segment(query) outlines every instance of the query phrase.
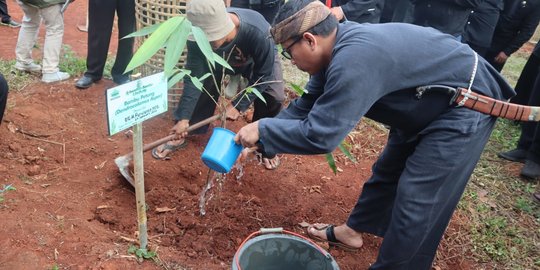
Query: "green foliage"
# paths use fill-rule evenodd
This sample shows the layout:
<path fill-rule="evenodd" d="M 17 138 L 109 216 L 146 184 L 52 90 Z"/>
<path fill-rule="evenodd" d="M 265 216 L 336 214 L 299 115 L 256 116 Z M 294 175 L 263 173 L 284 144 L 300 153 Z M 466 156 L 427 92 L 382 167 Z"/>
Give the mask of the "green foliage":
<path fill-rule="evenodd" d="M 13 191 L 17 189 L 14 187 L 10 184 L 11 185 L 3 185 L 3 187 L 4 188 L 0 189 L 0 202 L 1 204 L 4 200 L 4 193 L 8 191 Z"/>
<path fill-rule="evenodd" d="M 86 60 L 76 55 L 69 45 L 63 45 L 63 52 L 60 58 L 59 69 L 70 74 L 70 75 L 75 76 L 82 74 L 86 69 Z"/>
<path fill-rule="evenodd" d="M 18 92 L 23 90 L 26 86 L 35 81 L 36 81 L 37 77 L 29 73 L 25 72 L 18 71 L 14 69 L 15 60 L 4 60 L 0 59 L 0 72 L 5 78 L 7 82 L 9 87 L 9 91 Z"/>
<path fill-rule="evenodd" d="M 303 87 L 300 87 L 299 85 L 292 83 L 290 83 L 290 85 L 295 93 L 299 96 L 301 96 L 305 93 L 307 93 L 307 89 L 306 91 Z"/>
<path fill-rule="evenodd" d="M 157 253 L 154 251 L 150 251 L 146 249 L 140 249 L 133 245 L 129 245 L 131 246 L 128 249 L 128 254 L 133 255 L 134 255 L 139 258 L 146 259 L 154 259 L 157 257 Z"/>

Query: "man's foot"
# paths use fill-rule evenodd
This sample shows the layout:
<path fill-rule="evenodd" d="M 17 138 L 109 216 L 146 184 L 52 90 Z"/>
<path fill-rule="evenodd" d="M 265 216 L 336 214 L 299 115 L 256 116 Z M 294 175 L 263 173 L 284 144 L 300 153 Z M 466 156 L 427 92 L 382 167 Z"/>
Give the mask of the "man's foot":
<path fill-rule="evenodd" d="M 522 169 L 519 175 L 528 180 L 535 181 L 536 179 L 537 181 L 540 176 L 540 164 L 537 163 L 531 160 L 526 160 L 525 164 Z"/>
<path fill-rule="evenodd" d="M 67 73 L 59 71 L 52 73 L 43 73 L 41 81 L 47 83 L 52 83 L 62 81 L 70 78 L 70 75 Z"/>
<path fill-rule="evenodd" d="M 152 156 L 156 159 L 161 160 L 165 160 L 170 159 L 170 154 L 178 150 L 186 147 L 188 142 L 184 139 L 180 139 L 182 140 L 172 140 L 168 142 L 158 146 L 153 149 L 152 150 Z"/>
<path fill-rule="evenodd" d="M 21 26 L 21 24 L 20 23 L 15 21 L 11 19 L 10 20 L 6 22 L 3 21 L 2 20 L 1 25 L 8 26 L 13 28 L 17 28 Z"/>
<path fill-rule="evenodd" d="M 515 162 L 519 162 L 524 163 L 526 159 L 528 152 L 527 150 L 523 149 L 516 148 L 516 149 L 505 152 L 501 152 L 497 154 L 499 156 L 498 157 L 511 161 Z"/>
<path fill-rule="evenodd" d="M 120 85 L 130 82 L 130 78 L 128 76 L 124 76 L 126 77 L 113 78 L 113 82 L 118 85 Z"/>
<path fill-rule="evenodd" d="M 280 163 L 280 160 L 278 156 L 276 155 L 275 157 L 271 159 L 267 158 L 262 158 L 262 162 L 265 168 L 269 170 L 274 170 L 279 167 Z"/>
<path fill-rule="evenodd" d="M 95 79 L 87 75 L 83 75 L 82 77 L 78 79 L 75 85 L 78 89 L 86 89 L 90 87 L 95 82 L 99 81 L 101 79 Z"/>
<path fill-rule="evenodd" d="M 538 203 L 540 203 L 540 192 L 536 192 L 538 193 L 533 193 L 532 196 L 534 200 Z"/>
<path fill-rule="evenodd" d="M 41 72 L 41 68 L 43 68 L 39 65 L 34 63 L 35 62 L 25 63 L 17 62 L 14 67 L 16 69 L 20 71 L 29 72 L 37 72 L 35 73 Z"/>
<path fill-rule="evenodd" d="M 314 239 L 319 241 L 328 242 L 330 246 L 335 246 L 351 251 L 357 250 L 363 246 L 362 234 L 358 232 L 349 227 L 345 224 L 337 226 L 325 224 L 316 223 L 308 227 L 307 232 L 308 236 Z"/>

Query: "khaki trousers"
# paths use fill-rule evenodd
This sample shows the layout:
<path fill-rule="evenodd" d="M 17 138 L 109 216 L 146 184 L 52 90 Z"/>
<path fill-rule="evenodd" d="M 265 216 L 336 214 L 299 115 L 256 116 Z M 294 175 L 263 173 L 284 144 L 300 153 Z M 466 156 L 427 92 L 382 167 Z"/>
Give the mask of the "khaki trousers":
<path fill-rule="evenodd" d="M 42 19 L 45 26 L 46 33 L 43 48 L 43 54 L 42 73 L 54 73 L 59 71 L 58 66 L 64 30 L 63 14 L 60 13 L 61 5 L 55 5 L 44 8 L 38 8 L 24 4 L 20 1 L 17 1 L 24 13 L 22 24 L 19 34 L 16 49 L 16 61 L 22 64 L 29 64 L 33 62 L 32 55 L 32 49 L 36 42 L 40 26 Z"/>

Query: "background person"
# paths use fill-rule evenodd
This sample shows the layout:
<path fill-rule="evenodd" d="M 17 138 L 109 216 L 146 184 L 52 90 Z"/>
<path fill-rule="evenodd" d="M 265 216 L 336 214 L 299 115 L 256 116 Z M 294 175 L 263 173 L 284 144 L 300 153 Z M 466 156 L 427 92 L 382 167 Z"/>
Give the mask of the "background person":
<path fill-rule="evenodd" d="M 272 23 L 279 9 L 284 2 L 284 0 L 229 0 L 230 4 L 226 6 L 234 7 L 238 8 L 251 9 L 256 11 L 260 13 L 266 20 L 270 24 Z"/>
<path fill-rule="evenodd" d="M 498 71 L 502 70 L 508 58 L 526 42 L 531 38 L 540 20 L 540 0 L 525 0 L 521 1 L 509 0 L 504 0 L 504 8 L 501 13 L 495 30 L 490 48 L 485 57 Z"/>
<path fill-rule="evenodd" d="M 68 79 L 70 75 L 59 70 L 60 52 L 61 51 L 64 28 L 63 14 L 60 12 L 62 5 L 67 0 L 44 0 L 40 1 L 30 0 L 18 0 L 17 2 L 23 10 L 24 15 L 16 46 L 16 60 L 15 69 L 30 72 L 42 72 L 42 81 L 46 83 L 52 83 Z M 32 58 L 32 50 L 35 45 L 40 25 L 42 21 L 45 26 L 45 39 L 43 47 L 43 57 L 42 66 L 35 64 Z"/>
<path fill-rule="evenodd" d="M 8 92 L 8 85 L 3 75 L 3 74 L 0 73 L 0 125 L 1 125 L 7 102 Z"/>
<path fill-rule="evenodd" d="M 271 31 L 274 40 L 284 48 L 284 56 L 291 59 L 292 64 L 311 75 L 305 94 L 290 103 L 289 107 L 273 118 L 265 118 L 247 125 L 238 131 L 235 140 L 244 146 L 261 148 L 268 154 L 286 153 L 295 154 L 321 154 L 333 151 L 364 116 L 392 127 L 385 148 L 373 166 L 373 174 L 363 187 L 362 192 L 346 223 L 339 226 L 315 224 L 308 229 L 308 236 L 347 249 L 359 249 L 363 244 L 361 233 L 370 233 L 384 238 L 376 261 L 369 269 L 405 269 L 430 270 L 441 238 L 496 122 L 496 118 L 467 108 L 449 105 L 450 96 L 442 92 L 424 92 L 420 97 L 416 87 L 428 85 L 441 85 L 466 88 L 498 100 L 506 100 L 515 94 L 503 77 L 469 47 L 451 36 L 429 28 L 406 24 L 373 24 L 339 23 L 320 1 L 298 0 L 286 2 L 280 10 Z M 311 217 L 318 220 L 322 217 Z"/>
<path fill-rule="evenodd" d="M 483 0 L 466 0 L 468 1 L 458 0 L 432 1 L 433 0 L 411 0 L 414 7 L 413 10 L 413 24 L 428 27 L 432 27 L 444 33 L 452 35 L 460 40 L 469 16 L 470 12 L 478 7 Z"/>
<path fill-rule="evenodd" d="M 462 38 L 462 42 L 467 44 L 481 56 L 485 57 L 488 50 L 491 45 L 493 34 L 498 21 L 500 12 L 503 8 L 503 0 L 485 0 L 484 2 L 480 3 L 478 7 L 471 11 Z"/>
<path fill-rule="evenodd" d="M 75 86 L 80 89 L 86 89 L 92 86 L 94 82 L 101 80 L 106 63 L 113 26 L 116 12 L 118 19 L 118 46 L 115 61 L 111 71 L 113 81 L 117 84 L 123 84 L 130 81 L 130 72 L 123 74 L 133 54 L 133 50 L 134 38 L 123 39 L 121 38 L 135 31 L 135 0 L 89 0 L 88 7 L 88 49 L 86 63 L 87 68 L 83 76 L 76 82 Z"/>
<path fill-rule="evenodd" d="M 8 12 L 8 8 L 7 5 L 6 0 L 0 0 L 0 16 L 1 20 L 0 24 L 3 25 L 9 26 L 15 28 L 20 27 L 20 23 L 17 22 L 12 19 Z"/>
<path fill-rule="evenodd" d="M 382 11 L 384 4 L 384 0 L 320 0 L 324 3 L 329 3 L 331 8 L 332 14 L 340 21 L 346 20 L 353 21 L 359 23 L 379 23 L 381 16 Z"/>

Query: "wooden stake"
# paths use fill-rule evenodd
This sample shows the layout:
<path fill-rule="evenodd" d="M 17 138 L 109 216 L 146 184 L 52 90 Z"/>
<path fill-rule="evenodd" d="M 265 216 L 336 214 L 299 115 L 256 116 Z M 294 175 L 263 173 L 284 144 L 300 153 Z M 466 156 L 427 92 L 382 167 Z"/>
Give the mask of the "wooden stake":
<path fill-rule="evenodd" d="M 144 177 L 143 154 L 143 144 L 142 123 L 137 123 L 133 128 L 133 144 L 134 166 L 135 188 L 136 198 L 136 202 L 138 221 L 139 237 L 140 249 L 146 249 L 148 241 L 146 208 L 144 188 Z"/>

